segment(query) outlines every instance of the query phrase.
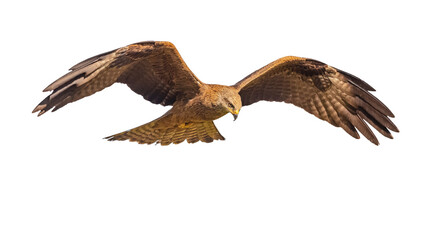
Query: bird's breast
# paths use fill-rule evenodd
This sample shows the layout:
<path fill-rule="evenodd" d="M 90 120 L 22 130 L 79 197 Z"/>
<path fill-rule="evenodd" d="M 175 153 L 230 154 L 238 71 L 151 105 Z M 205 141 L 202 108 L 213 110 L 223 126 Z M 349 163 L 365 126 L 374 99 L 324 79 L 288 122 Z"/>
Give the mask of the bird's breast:
<path fill-rule="evenodd" d="M 186 103 L 175 105 L 171 110 L 175 116 L 178 122 L 197 122 L 212 121 L 224 116 L 227 112 L 220 107 L 212 104 L 207 104 L 197 100 L 198 99 L 194 99 Z"/>
<path fill-rule="evenodd" d="M 195 119 L 202 121 L 210 121 L 215 120 L 225 115 L 227 112 L 223 110 L 220 106 L 216 106 L 211 104 L 207 104 L 199 103 L 201 104 L 196 104 L 190 105 L 188 109 L 189 113 L 191 113 Z"/>

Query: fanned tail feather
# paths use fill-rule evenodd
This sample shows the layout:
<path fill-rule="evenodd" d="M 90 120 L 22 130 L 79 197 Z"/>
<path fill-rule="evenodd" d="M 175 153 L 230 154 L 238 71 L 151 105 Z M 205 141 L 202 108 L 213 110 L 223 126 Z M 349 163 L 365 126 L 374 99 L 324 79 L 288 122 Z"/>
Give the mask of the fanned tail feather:
<path fill-rule="evenodd" d="M 168 128 L 157 128 L 156 120 L 154 121 L 132 129 L 104 138 L 111 142 L 116 140 L 121 141 L 128 140 L 132 142 L 137 142 L 140 144 L 150 144 L 157 143 L 164 146 L 172 143 L 174 144 L 178 144 L 186 140 L 189 143 L 194 143 L 200 141 L 209 143 L 215 140 L 225 140 L 225 138 L 221 135 L 212 121 L 197 123 L 190 123 L 187 125 L 179 126 L 175 126 Z"/>

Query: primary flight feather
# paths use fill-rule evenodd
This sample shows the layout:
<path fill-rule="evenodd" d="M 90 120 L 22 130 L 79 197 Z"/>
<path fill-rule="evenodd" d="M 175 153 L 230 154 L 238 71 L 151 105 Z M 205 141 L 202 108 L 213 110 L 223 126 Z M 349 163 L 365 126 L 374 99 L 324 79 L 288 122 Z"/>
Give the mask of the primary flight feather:
<path fill-rule="evenodd" d="M 354 138 L 359 138 L 358 131 L 373 143 L 379 145 L 378 141 L 367 122 L 385 137 L 392 138 L 390 131 L 399 132 L 389 117 L 394 117 L 393 113 L 379 100 L 368 91 L 375 91 L 370 85 L 355 76 L 312 59 L 296 57 L 285 57 L 277 60 L 256 71 L 234 85 L 228 86 L 202 83 L 189 69 L 172 43 L 151 41 L 137 43 L 95 56 L 73 66 L 69 72 L 45 88 L 44 91 L 53 91 L 32 112 L 39 112 L 39 116 L 51 109 L 55 111 L 67 104 L 93 94 L 117 82 L 126 84 L 129 88 L 152 103 L 164 105 L 172 105 L 172 108 L 159 118 L 135 128 L 107 137 L 108 140 L 128 140 L 146 144 L 157 143 L 164 145 L 181 143 L 185 140 L 190 143 L 201 141 L 225 140 L 212 122 L 230 112 L 236 120 L 241 107 L 263 100 L 291 103 L 324 120 L 337 127 L 341 127 Z"/>

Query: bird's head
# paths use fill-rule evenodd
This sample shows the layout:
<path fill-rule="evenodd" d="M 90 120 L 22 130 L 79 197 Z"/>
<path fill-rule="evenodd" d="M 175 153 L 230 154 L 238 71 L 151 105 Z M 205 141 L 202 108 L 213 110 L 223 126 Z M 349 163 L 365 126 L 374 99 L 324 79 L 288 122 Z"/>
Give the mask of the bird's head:
<path fill-rule="evenodd" d="M 224 88 L 221 95 L 221 104 L 223 108 L 226 112 L 230 112 L 233 116 L 235 121 L 237 118 L 240 110 L 242 106 L 241 98 L 239 94 L 236 89 L 229 87 L 228 88 Z"/>

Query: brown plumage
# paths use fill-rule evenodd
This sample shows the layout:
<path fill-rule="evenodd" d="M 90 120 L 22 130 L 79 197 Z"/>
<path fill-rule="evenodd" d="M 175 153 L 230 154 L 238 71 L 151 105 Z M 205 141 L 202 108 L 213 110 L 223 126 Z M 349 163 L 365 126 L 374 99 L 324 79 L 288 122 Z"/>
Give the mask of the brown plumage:
<path fill-rule="evenodd" d="M 351 136 L 359 138 L 358 130 L 373 143 L 379 145 L 378 140 L 367 124 L 368 123 L 386 137 L 392 138 L 390 131 L 399 131 L 389 118 L 395 116 L 386 106 L 368 91 L 375 91 L 370 85 L 355 76 L 312 59 L 293 57 L 285 57 L 277 60 L 256 71 L 232 86 L 204 84 L 191 72 L 182 59 L 173 44 L 166 42 L 155 42 L 151 41 L 133 44 L 90 58 L 72 67 L 70 72 L 48 86 L 44 91 L 54 91 L 32 111 L 39 112 L 39 116 L 51 109 L 55 111 L 69 103 L 93 94 L 117 82 L 127 84 L 131 90 L 153 103 L 164 105 L 172 105 L 172 108 L 159 118 L 136 128 L 107 137 L 108 140 L 127 140 L 150 144 L 157 143 L 164 145 L 181 143 L 185 140 L 190 143 L 199 141 L 208 142 L 224 139 L 212 122 L 228 113 L 233 114 L 236 119 L 241 107 L 263 100 L 291 103 L 306 110 L 317 117 L 345 130 Z"/>

